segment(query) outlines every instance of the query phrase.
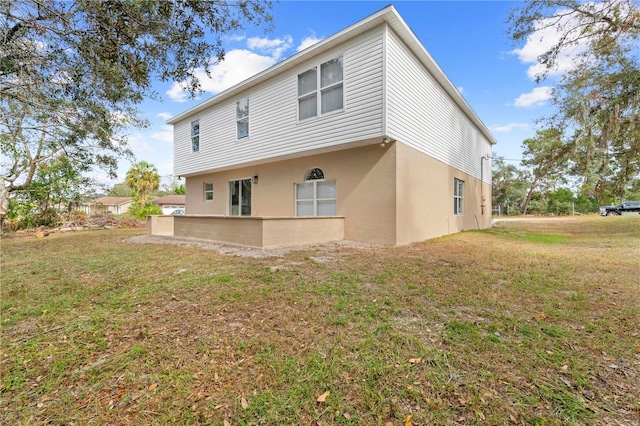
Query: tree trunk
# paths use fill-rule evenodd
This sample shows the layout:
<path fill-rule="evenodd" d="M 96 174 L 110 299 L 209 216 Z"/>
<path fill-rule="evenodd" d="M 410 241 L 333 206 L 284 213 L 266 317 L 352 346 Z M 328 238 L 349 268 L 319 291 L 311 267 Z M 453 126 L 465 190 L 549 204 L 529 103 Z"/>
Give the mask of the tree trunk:
<path fill-rule="evenodd" d="M 6 186 L 5 187 L 5 182 L 4 178 L 0 177 L 1 192 L 0 199 L 0 231 L 2 227 L 9 207 L 10 199 L 10 193 Z"/>
<path fill-rule="evenodd" d="M 526 197 L 521 206 L 521 214 L 525 215 L 533 192 L 536 186 L 538 181 L 538 177 L 535 177 L 529 189 Z"/>

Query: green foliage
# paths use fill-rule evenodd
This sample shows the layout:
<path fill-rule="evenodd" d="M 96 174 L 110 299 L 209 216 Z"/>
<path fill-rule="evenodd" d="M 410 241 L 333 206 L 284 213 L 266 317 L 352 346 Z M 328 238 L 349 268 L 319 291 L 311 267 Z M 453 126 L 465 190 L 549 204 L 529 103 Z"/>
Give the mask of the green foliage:
<path fill-rule="evenodd" d="M 9 205 L 6 218 L 7 220 L 3 222 L 3 229 L 10 232 L 25 229 L 36 228 L 41 226 L 48 227 L 55 227 L 60 225 L 61 221 L 60 215 L 58 211 L 50 207 L 43 210 L 38 209 L 34 203 L 22 202 L 16 199 L 12 199 Z"/>
<path fill-rule="evenodd" d="M 155 77 L 163 81 L 178 81 L 192 97 L 202 89 L 196 73 L 200 68 L 207 72 L 212 64 L 223 59 L 222 36 L 243 29 L 245 24 L 270 27 L 272 19 L 270 15 L 271 1 L 212 2 L 203 0 L 190 0 L 177 2 L 160 0 L 138 1 L 84 1 L 78 2 L 25 0 L 0 2 L 0 19 L 3 28 L 0 40 L 0 145 L 2 156 L 0 218 L 4 217 L 10 192 L 30 190 L 40 165 L 64 155 L 73 169 L 82 174 L 100 168 L 115 177 L 119 158 L 134 158 L 123 135 L 126 128 L 145 126 L 148 122 L 140 116 L 137 106 L 145 96 L 158 97 L 151 85 Z"/>
<path fill-rule="evenodd" d="M 519 214 L 521 206 L 526 197 L 527 189 L 530 185 L 529 180 L 530 175 L 526 170 L 522 170 L 512 164 L 506 164 L 504 157 L 494 157 L 492 174 L 493 178 L 492 187 L 492 204 L 494 208 L 499 208 L 502 214 Z"/>
<path fill-rule="evenodd" d="M 184 184 L 180 182 L 180 178 L 171 177 L 170 182 L 162 184 L 162 190 L 160 191 L 160 195 L 169 195 L 173 194 L 180 195 L 185 195 L 186 192 Z"/>
<path fill-rule="evenodd" d="M 536 188 L 550 184 L 562 179 L 562 172 L 565 168 L 567 160 L 567 150 L 561 139 L 562 134 L 560 130 L 552 128 L 537 131 L 535 137 L 526 139 L 522 144 L 523 150 L 523 155 L 522 166 L 527 167 L 532 169 L 532 180 L 526 197 L 521 206 L 521 213 L 525 214 L 533 192 Z"/>
<path fill-rule="evenodd" d="M 117 183 L 109 190 L 107 194 L 108 196 L 119 197 L 129 197 L 134 195 L 134 193 L 130 187 L 125 183 Z"/>
<path fill-rule="evenodd" d="M 144 161 L 141 161 L 132 165 L 131 169 L 127 172 L 125 180 L 126 184 L 130 187 L 134 194 L 134 200 L 138 201 L 142 209 L 145 209 L 147 195 L 158 189 L 160 181 L 160 176 L 155 166 Z"/>
<path fill-rule="evenodd" d="M 546 78 L 549 73 L 557 70 L 558 59 L 578 45 L 583 49 L 573 60 L 574 66 L 563 74 L 559 82 L 554 85 L 552 100 L 558 111 L 547 119 L 551 126 L 563 130 L 562 142 L 569 161 L 568 174 L 581 178 L 581 192 L 588 197 L 596 196 L 602 203 L 611 196 L 623 197 L 630 183 L 640 175 L 640 86 L 640 63 L 637 47 L 640 43 L 640 5 L 632 0 L 585 2 L 577 0 L 557 0 L 543 1 L 528 0 L 515 7 L 509 18 L 511 38 L 517 43 L 532 37 L 544 37 L 545 32 L 551 31 L 560 33 L 538 59 L 542 71 L 536 76 L 538 81 Z"/>
<path fill-rule="evenodd" d="M 82 176 L 65 155 L 61 155 L 47 162 L 43 162 L 37 169 L 28 190 L 12 191 L 6 217 L 11 220 L 10 229 L 32 228 L 42 226 L 52 227 L 60 224 L 59 212 L 64 211 L 70 211 L 77 208 L 96 184 L 92 180 Z"/>
<path fill-rule="evenodd" d="M 160 207 L 156 204 L 150 203 L 152 204 L 146 204 L 143 208 L 139 202 L 135 202 L 129 209 L 128 213 L 133 216 L 139 219 L 145 219 L 149 215 L 161 215 L 162 211 Z"/>
<path fill-rule="evenodd" d="M 178 195 L 185 195 L 186 193 L 186 189 L 184 184 L 181 184 L 174 188 L 174 193 Z"/>

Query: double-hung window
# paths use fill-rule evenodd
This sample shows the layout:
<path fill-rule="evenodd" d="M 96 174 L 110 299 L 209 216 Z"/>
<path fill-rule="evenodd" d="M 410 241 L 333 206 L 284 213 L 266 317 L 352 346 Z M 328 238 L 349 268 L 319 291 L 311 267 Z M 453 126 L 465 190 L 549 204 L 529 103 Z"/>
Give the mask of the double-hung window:
<path fill-rule="evenodd" d="M 322 170 L 316 168 L 308 172 L 305 178 L 305 183 L 297 184 L 295 189 L 296 197 L 296 216 L 336 216 L 336 181 L 325 181 Z"/>
<path fill-rule="evenodd" d="M 191 122 L 191 140 L 192 152 L 199 152 L 199 146 L 200 148 L 199 139 L 200 129 L 199 120 L 195 120 Z"/>
<path fill-rule="evenodd" d="M 241 139 L 249 137 L 249 99 L 248 97 L 236 102 L 236 117 L 237 139 Z"/>
<path fill-rule="evenodd" d="M 464 181 L 454 178 L 454 215 L 463 215 L 463 199 Z"/>
<path fill-rule="evenodd" d="M 207 201 L 213 201 L 213 183 L 205 182 L 204 185 L 204 200 Z"/>
<path fill-rule="evenodd" d="M 298 75 L 298 115 L 299 121 L 317 116 L 319 110 L 321 115 L 334 111 L 343 109 L 344 101 L 343 78 L 343 57 L 340 56 L 331 60 L 314 67 Z"/>

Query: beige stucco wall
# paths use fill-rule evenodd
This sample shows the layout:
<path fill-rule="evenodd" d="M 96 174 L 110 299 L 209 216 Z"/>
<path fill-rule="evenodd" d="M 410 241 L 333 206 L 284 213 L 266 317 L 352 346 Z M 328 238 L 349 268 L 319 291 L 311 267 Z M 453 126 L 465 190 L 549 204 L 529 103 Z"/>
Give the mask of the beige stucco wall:
<path fill-rule="evenodd" d="M 336 180 L 337 202 L 337 216 L 350 216 L 344 223 L 344 239 L 385 244 L 395 244 L 395 149 L 393 144 L 382 147 L 377 144 L 364 147 L 350 149 L 261 165 L 186 178 L 186 215 L 199 214 L 228 215 L 229 181 L 258 176 L 258 184 L 252 186 L 252 215 L 265 217 L 272 216 L 295 216 L 295 183 L 302 183 L 308 170 L 316 167 L 322 169 L 325 175 L 325 180 Z M 203 188 L 206 181 L 214 184 L 214 201 L 205 202 Z"/>
<path fill-rule="evenodd" d="M 491 186 L 484 182 L 483 191 L 485 198 L 484 214 L 481 213 L 480 190 L 481 181 L 401 143 L 396 143 L 398 164 L 397 169 L 397 237 L 396 244 L 401 245 L 471 229 L 486 228 L 491 226 Z M 454 178 L 464 181 L 463 215 L 454 215 L 453 206 Z"/>
<path fill-rule="evenodd" d="M 344 239 L 344 217 L 334 217 L 312 218 L 306 217 L 304 218 L 268 218 L 263 220 L 263 248 L 269 248 L 288 247 L 342 240 Z"/>
<path fill-rule="evenodd" d="M 149 235 L 155 235 L 170 236 L 174 235 L 174 216 L 166 216 L 152 215 L 148 217 L 148 222 L 147 231 Z"/>
<path fill-rule="evenodd" d="M 243 217 L 213 216 L 180 216 L 173 217 L 174 231 L 173 236 L 177 237 L 209 240 L 222 243 L 271 249 L 269 248 L 287 247 L 342 240 L 344 239 L 344 217 L 311 217 L 307 218 L 287 217 Z M 152 227 L 159 223 L 152 218 L 150 234 L 159 235 Z"/>
<path fill-rule="evenodd" d="M 395 142 L 383 147 L 376 143 L 368 146 L 192 177 L 186 178 L 186 215 L 228 215 L 228 181 L 258 176 L 258 183 L 252 186 L 252 216 L 257 217 L 295 216 L 295 183 L 302 183 L 308 170 L 317 167 L 323 170 L 326 180 L 336 180 L 337 200 L 337 216 L 344 216 L 344 239 L 390 245 L 402 245 L 465 230 L 490 227 L 491 222 L 490 185 L 485 183 L 483 189 L 486 198 L 484 214 L 480 211 L 480 181 L 402 143 Z M 178 229 L 181 218 L 176 223 L 176 236 L 180 233 L 208 238 L 214 235 L 237 240 L 240 245 L 264 246 L 251 231 L 247 235 L 235 228 L 232 222 L 208 223 L 184 222 L 185 228 Z M 454 177 L 464 181 L 464 215 L 453 215 L 453 191 Z M 203 188 L 206 181 L 214 184 L 214 201 L 205 202 Z M 300 233 L 301 223 L 287 224 L 289 228 L 274 232 Z"/>

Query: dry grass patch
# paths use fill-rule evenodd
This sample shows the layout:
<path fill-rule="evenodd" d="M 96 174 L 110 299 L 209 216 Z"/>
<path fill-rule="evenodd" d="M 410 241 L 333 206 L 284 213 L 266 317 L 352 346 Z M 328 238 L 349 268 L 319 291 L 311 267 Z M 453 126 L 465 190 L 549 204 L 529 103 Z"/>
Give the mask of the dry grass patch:
<path fill-rule="evenodd" d="M 44 239 L 18 238 L 2 241 L 2 417 L 5 424 L 301 424 L 402 425 L 410 414 L 414 424 L 638 424 L 640 417 L 640 286 L 638 272 L 640 217 L 603 218 L 591 217 L 563 220 L 499 222 L 494 229 L 460 234 L 399 248 L 328 245 L 281 253 L 280 257 L 242 258 L 190 245 L 138 244 L 127 242 L 143 230 L 115 230 L 52 235 Z"/>

